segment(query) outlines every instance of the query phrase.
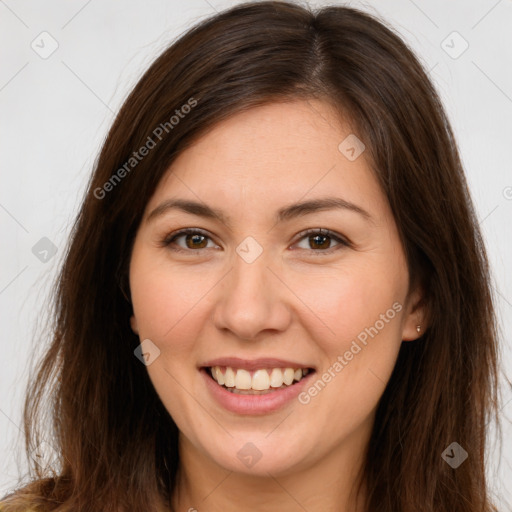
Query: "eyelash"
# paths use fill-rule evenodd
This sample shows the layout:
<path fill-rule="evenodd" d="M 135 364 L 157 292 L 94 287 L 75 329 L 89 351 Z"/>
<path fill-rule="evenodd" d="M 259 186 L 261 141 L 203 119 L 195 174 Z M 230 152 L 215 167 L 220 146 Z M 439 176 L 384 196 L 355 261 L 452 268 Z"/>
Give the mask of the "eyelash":
<path fill-rule="evenodd" d="M 340 244 L 325 250 L 303 249 L 314 253 L 326 254 L 330 254 L 334 251 L 344 247 L 351 247 L 350 242 L 339 235 L 327 229 L 319 228 L 317 229 L 309 229 L 301 232 L 297 235 L 298 239 L 296 243 L 300 242 L 304 238 L 311 235 L 318 235 L 328 237 Z M 191 234 L 199 234 L 211 240 L 211 238 L 208 233 L 198 228 L 185 228 L 169 235 L 162 241 L 161 245 L 177 252 L 191 253 L 192 252 L 201 252 L 200 250 L 188 249 L 184 249 L 180 247 L 171 247 L 171 244 L 178 238 L 184 235 Z"/>

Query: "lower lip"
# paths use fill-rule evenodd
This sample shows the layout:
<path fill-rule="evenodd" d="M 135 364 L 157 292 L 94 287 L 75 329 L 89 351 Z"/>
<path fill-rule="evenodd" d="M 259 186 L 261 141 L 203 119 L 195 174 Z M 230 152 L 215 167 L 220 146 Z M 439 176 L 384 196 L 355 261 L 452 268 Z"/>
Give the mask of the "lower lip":
<path fill-rule="evenodd" d="M 209 369 L 201 368 L 200 372 L 205 380 L 207 388 L 217 403 L 226 409 L 237 414 L 254 415 L 259 415 L 271 413 L 278 410 L 296 398 L 307 385 L 310 379 L 316 372 L 311 372 L 300 380 L 291 386 L 264 394 L 256 395 L 246 395 L 233 393 L 221 386 L 208 374 Z"/>

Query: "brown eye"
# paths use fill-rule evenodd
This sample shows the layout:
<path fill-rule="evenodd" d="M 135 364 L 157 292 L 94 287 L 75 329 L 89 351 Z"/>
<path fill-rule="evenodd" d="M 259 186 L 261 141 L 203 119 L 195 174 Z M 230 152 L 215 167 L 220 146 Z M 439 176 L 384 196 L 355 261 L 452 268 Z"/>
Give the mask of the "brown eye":
<path fill-rule="evenodd" d="M 184 235 L 187 247 L 191 249 L 198 248 L 202 248 L 206 247 L 207 243 L 204 242 L 208 238 L 203 235 L 197 234 L 190 235 L 192 234 L 186 234 L 188 235 Z"/>
<path fill-rule="evenodd" d="M 192 251 L 200 249 L 204 249 L 213 248 L 214 245 L 210 237 L 205 233 L 197 229 L 188 228 L 179 231 L 168 236 L 162 243 L 163 246 L 169 246 L 170 249 L 177 251 Z M 213 245 L 208 245 L 210 241 Z"/>
<path fill-rule="evenodd" d="M 310 246 L 313 249 L 319 248 L 320 249 L 328 249 L 331 241 L 330 237 L 326 235 L 322 235 L 316 234 L 318 235 L 310 235 L 308 238 Z"/>
<path fill-rule="evenodd" d="M 350 246 L 349 242 L 339 235 L 325 229 L 317 229 L 315 230 L 309 230 L 299 234 L 300 238 L 299 242 L 296 244 L 299 248 L 319 253 L 342 248 Z"/>

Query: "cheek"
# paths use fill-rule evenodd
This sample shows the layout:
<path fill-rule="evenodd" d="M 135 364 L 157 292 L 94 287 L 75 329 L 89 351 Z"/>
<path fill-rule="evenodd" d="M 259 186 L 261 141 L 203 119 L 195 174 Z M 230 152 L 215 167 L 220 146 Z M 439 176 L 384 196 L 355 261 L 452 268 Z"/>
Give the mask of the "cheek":
<path fill-rule="evenodd" d="M 137 320 L 140 340 L 148 338 L 160 349 L 160 356 L 155 362 L 147 367 L 148 374 L 163 403 L 176 421 L 193 413 L 193 405 L 187 399 L 188 394 L 183 394 L 182 382 L 190 381 L 190 366 L 183 363 L 197 360 L 195 352 L 198 348 L 196 342 L 202 323 L 206 320 L 207 312 L 204 307 L 208 300 L 204 292 L 213 286 L 212 278 L 203 273 L 171 267 L 165 257 L 159 259 L 143 251 L 138 252 L 134 250 L 130 270 L 130 284 L 134 313 Z"/>
<path fill-rule="evenodd" d="M 180 351 L 187 346 L 187 338 L 191 338 L 196 326 L 200 325 L 198 318 L 202 311 L 201 305 L 205 300 L 205 291 L 213 286 L 212 278 L 205 273 L 186 271 L 170 267 L 167 261 L 159 261 L 154 258 L 147 258 L 143 255 L 134 255 L 131 266 L 130 279 L 133 307 L 141 338 L 149 338 L 159 345 L 165 345 L 168 339 L 172 339 L 174 349 Z"/>
<path fill-rule="evenodd" d="M 407 275 L 400 270 L 400 262 L 397 258 L 395 265 L 385 265 L 375 259 L 368 265 L 351 265 L 349 270 L 338 271 L 298 282 L 298 293 L 303 301 L 311 307 L 315 314 L 310 324 L 310 331 L 325 357 L 322 369 L 316 380 L 300 399 L 312 416 L 323 419 L 327 425 L 325 431 L 336 437 L 340 431 L 349 432 L 356 428 L 376 406 L 394 367 L 401 344 L 401 321 L 404 309 L 402 304 L 407 290 Z"/>
<path fill-rule="evenodd" d="M 315 337 L 328 354 L 339 353 L 348 349 L 352 340 L 379 321 L 378 327 L 381 327 L 381 314 L 390 320 L 383 331 L 398 333 L 399 329 L 398 313 L 392 308 L 393 304 L 403 300 L 405 291 L 403 280 L 399 274 L 394 275 L 377 264 L 347 266 L 343 269 L 330 269 L 321 273 L 316 272 L 310 275 L 298 274 L 293 278 L 295 293 L 311 311 L 310 331 L 317 333 Z"/>

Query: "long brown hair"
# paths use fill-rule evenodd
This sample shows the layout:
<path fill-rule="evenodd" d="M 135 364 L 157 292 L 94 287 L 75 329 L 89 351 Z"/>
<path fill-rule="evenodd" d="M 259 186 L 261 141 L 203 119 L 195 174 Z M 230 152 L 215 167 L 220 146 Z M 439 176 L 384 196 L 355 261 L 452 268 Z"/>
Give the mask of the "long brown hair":
<path fill-rule="evenodd" d="M 493 509 L 485 478 L 486 423 L 497 418 L 498 356 L 496 324 L 487 257 L 452 131 L 437 94 L 426 73 L 407 45 L 386 25 L 370 15 L 349 7 L 325 7 L 315 12 L 292 3 L 264 1 L 239 5 L 201 22 L 166 49 L 147 70 L 124 103 L 104 143 L 73 230 L 62 271 L 55 288 L 52 341 L 28 389 L 24 413 L 27 455 L 46 439 L 58 450 L 55 468 L 46 474 L 33 462 L 27 484 L 3 499 L 5 512 L 27 509 L 66 511 L 153 511 L 170 506 L 178 466 L 177 427 L 157 396 L 145 368 L 133 354 L 140 341 L 130 328 L 131 307 L 127 271 L 133 241 L 146 204 L 175 157 L 215 124 L 240 111 L 272 102 L 317 98 L 330 102 L 352 125 L 366 145 L 366 155 L 391 206 L 407 258 L 411 279 L 422 283 L 430 327 L 417 342 L 403 343 L 392 375 L 380 401 L 364 467 L 368 512 L 489 512 Z M 440 456 L 454 440 L 469 453 L 469 461 L 454 469 Z M 41 429 L 45 403 L 52 416 L 52 431 L 46 434 Z M 134 156 L 151 139 L 154 144 L 142 159 Z"/>

